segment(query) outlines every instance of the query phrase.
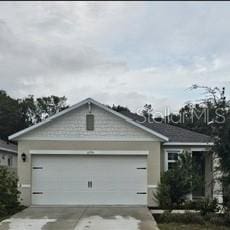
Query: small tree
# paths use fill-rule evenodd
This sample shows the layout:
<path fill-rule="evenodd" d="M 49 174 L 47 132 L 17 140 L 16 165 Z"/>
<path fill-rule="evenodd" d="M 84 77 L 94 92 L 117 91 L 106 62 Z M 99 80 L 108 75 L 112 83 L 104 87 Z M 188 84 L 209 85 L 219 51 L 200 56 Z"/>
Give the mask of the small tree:
<path fill-rule="evenodd" d="M 213 150 L 216 154 L 220 164 L 219 167 L 214 168 L 215 171 L 221 171 L 222 173 L 221 178 L 215 178 L 216 181 L 220 180 L 223 184 L 224 200 L 224 205 L 226 209 L 230 210 L 230 100 L 226 98 L 225 91 L 225 86 L 221 89 L 217 87 L 212 88 L 205 86 L 200 86 L 194 85 L 193 88 L 199 88 L 205 90 L 206 94 L 206 98 L 203 101 L 203 103 L 209 110 L 210 117 L 212 121 L 209 127 L 211 135 L 215 141 L 215 145 L 213 146 Z"/>
<path fill-rule="evenodd" d="M 160 207 L 165 208 L 173 208 L 181 204 L 186 200 L 186 196 L 191 193 L 192 193 L 193 189 L 199 184 L 199 177 L 193 169 L 192 162 L 192 157 L 190 153 L 186 152 L 182 153 L 184 154 L 181 154 L 178 160 L 173 168 L 163 173 L 161 177 L 161 181 L 158 186 L 158 189 L 154 197 L 158 200 Z"/>
<path fill-rule="evenodd" d="M 17 188 L 17 181 L 18 181 L 16 176 L 15 173 L 9 172 L 7 168 L 2 166 L 0 168 L 0 216 L 5 216 L 13 213 L 19 210 L 20 206 L 20 204 L 18 200 L 20 194 Z"/>

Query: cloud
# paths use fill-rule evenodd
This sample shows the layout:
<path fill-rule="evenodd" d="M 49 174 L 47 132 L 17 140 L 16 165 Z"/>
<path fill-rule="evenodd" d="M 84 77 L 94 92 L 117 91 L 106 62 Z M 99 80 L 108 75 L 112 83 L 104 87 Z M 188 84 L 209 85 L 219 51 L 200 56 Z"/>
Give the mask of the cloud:
<path fill-rule="evenodd" d="M 18 3 L 2 2 L 0 9 L 0 72 L 1 88 L 4 89 L 14 97 L 23 97 L 29 94 L 40 96 L 50 94 L 67 95 L 70 105 L 90 96 L 107 104 L 123 104 L 135 110 L 147 103 L 153 104 L 154 108 L 161 111 L 167 106 L 176 111 L 186 101 L 196 99 L 203 95 L 186 90 L 193 84 L 198 84 L 212 86 L 227 86 L 227 95 L 230 95 L 230 77 L 230 46 L 228 41 L 230 29 L 225 25 L 229 18 L 229 4 L 189 3 L 172 3 L 148 2 L 117 2 L 111 3 L 97 2 L 22 2 Z"/>

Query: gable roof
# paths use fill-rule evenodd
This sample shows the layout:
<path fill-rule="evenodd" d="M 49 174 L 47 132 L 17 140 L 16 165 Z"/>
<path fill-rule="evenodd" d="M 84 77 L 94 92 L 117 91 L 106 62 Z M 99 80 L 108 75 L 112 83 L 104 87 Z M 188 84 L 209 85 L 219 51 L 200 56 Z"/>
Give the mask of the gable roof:
<path fill-rule="evenodd" d="M 159 133 L 168 137 L 169 141 L 169 142 L 182 143 L 207 143 L 207 144 L 212 142 L 211 137 L 194 131 L 192 131 L 182 128 L 176 126 L 163 123 L 160 123 L 152 121 L 150 123 L 146 121 L 140 124 Z M 132 113 L 128 111 L 121 111 L 122 114 L 128 117 L 134 121 L 138 123 L 138 122 L 143 121 L 143 117 L 137 114 Z"/>
<path fill-rule="evenodd" d="M 120 118 L 124 120 L 128 123 L 145 131 L 157 137 L 162 141 L 168 141 L 168 137 L 156 131 L 155 130 L 143 125 L 136 122 L 132 119 L 127 116 L 124 115 L 115 111 L 100 103 L 96 101 L 91 98 L 88 98 L 54 115 L 39 123 L 20 131 L 10 136 L 9 137 L 10 140 L 15 140 L 19 137 L 39 127 L 48 123 L 65 114 L 82 106 L 83 105 L 92 103 L 93 104 L 99 107 L 104 110 L 109 112 Z"/>
<path fill-rule="evenodd" d="M 52 116 L 41 122 L 30 127 L 20 131 L 14 134 L 9 137 L 10 140 L 15 140 L 19 137 L 45 124 L 46 124 L 67 113 L 82 106 L 82 105 L 91 103 L 103 109 L 104 110 L 109 112 L 124 120 L 130 124 L 135 126 L 157 137 L 161 140 L 168 142 L 164 144 L 176 143 L 184 145 L 182 144 L 205 144 L 209 145 L 212 144 L 211 137 L 203 134 L 175 126 L 163 123 L 154 122 L 154 121 L 149 122 L 147 121 L 143 122 L 143 117 L 137 114 L 133 113 L 129 111 L 125 111 L 117 112 L 106 106 L 96 101 L 91 98 L 88 98 Z"/>
<path fill-rule="evenodd" d="M 8 152 L 17 153 L 17 146 L 15 144 L 9 143 L 3 140 L 0 140 L 0 151 L 4 151 Z"/>

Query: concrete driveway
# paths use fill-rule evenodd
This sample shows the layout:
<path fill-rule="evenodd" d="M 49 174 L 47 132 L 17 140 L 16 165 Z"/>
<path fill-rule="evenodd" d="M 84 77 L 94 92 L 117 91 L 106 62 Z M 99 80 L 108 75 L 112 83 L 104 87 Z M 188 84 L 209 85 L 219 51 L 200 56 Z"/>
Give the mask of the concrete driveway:
<path fill-rule="evenodd" d="M 15 215 L 10 218 L 5 220 L 0 223 L 0 230 L 158 230 L 156 223 L 154 219 L 147 208 L 143 207 L 30 207 Z"/>

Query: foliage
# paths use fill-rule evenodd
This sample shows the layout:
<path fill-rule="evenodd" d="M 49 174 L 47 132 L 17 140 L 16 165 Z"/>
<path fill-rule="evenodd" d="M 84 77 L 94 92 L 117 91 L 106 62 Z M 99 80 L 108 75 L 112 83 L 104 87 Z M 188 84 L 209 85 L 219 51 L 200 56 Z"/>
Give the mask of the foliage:
<path fill-rule="evenodd" d="M 213 200 L 206 198 L 202 198 L 204 199 L 194 200 L 186 201 L 185 203 L 178 207 L 181 209 L 192 210 L 199 210 L 201 214 L 202 215 L 206 215 L 210 213 L 214 213 L 219 211 L 218 203 L 217 199 L 213 199 Z"/>
<path fill-rule="evenodd" d="M 204 216 L 203 216 L 198 213 L 186 212 L 182 214 L 183 213 L 172 213 L 168 211 L 165 211 L 164 213 L 159 216 L 154 216 L 156 219 L 158 223 L 168 223 L 187 224 L 185 225 L 192 224 L 196 224 L 210 226 L 208 225 L 222 226 L 230 226 L 230 216 L 228 215 L 212 213 L 210 215 L 210 213 Z"/>
<path fill-rule="evenodd" d="M 146 117 L 147 118 L 153 119 L 152 118 L 152 113 L 153 109 L 151 104 L 145 104 L 142 111 L 142 115 Z"/>
<path fill-rule="evenodd" d="M 20 105 L 22 115 L 23 113 L 24 115 L 26 120 L 29 125 L 37 123 L 55 114 L 56 113 L 61 111 L 67 108 L 66 101 L 67 101 L 66 97 L 59 97 L 52 95 L 47 97 L 43 97 L 34 99 L 34 95 L 30 95 L 26 98 L 18 100 Z"/>
<path fill-rule="evenodd" d="M 218 131 L 218 135 L 215 142 L 214 150 L 217 154 L 220 160 L 220 170 L 221 170 L 223 174 L 221 179 L 223 183 L 224 187 L 225 200 L 226 202 L 225 203 L 229 210 L 230 210 L 230 114 L 229 112 L 226 116 L 226 121 L 223 125 L 219 125 Z"/>
<path fill-rule="evenodd" d="M 108 106 L 108 107 L 117 112 L 121 112 L 126 111 L 130 112 L 130 110 L 126 107 L 119 105 L 117 105 L 117 106 L 113 104 L 113 106 L 112 107 Z"/>
<path fill-rule="evenodd" d="M 159 223 L 158 226 L 160 230 L 217 230 L 217 226 L 208 223 L 204 225 L 194 224 L 190 224 L 172 223 Z M 225 226 L 218 226 L 218 230 L 229 230 L 229 227 Z"/>
<path fill-rule="evenodd" d="M 205 222 L 202 216 L 197 213 L 186 212 L 183 214 L 176 213 L 172 213 L 168 211 L 166 211 L 160 216 L 158 222 L 161 223 L 179 223 L 190 224 L 188 223 L 197 224 L 205 224 Z"/>
<path fill-rule="evenodd" d="M 218 155 L 216 156 L 219 158 L 220 166 L 213 170 L 221 170 L 222 174 L 221 178 L 219 178 L 223 183 L 225 199 L 224 197 L 224 205 L 226 210 L 230 210 L 230 153 L 230 101 L 226 101 L 225 91 L 225 87 L 221 90 L 217 87 L 213 89 L 206 88 L 210 96 L 209 98 L 209 102 L 215 110 L 216 116 L 211 126 L 212 130 L 212 135 L 215 141 L 215 146 L 214 144 L 213 151 Z"/>
<path fill-rule="evenodd" d="M 196 175 L 196 171 L 193 170 L 192 163 L 192 157 L 190 153 L 186 152 L 182 153 L 184 154 L 180 154 L 179 160 L 175 163 L 175 167 L 163 173 L 161 177 L 161 182 L 159 183 L 157 192 L 154 195 L 156 199 L 157 199 L 159 203 L 161 208 L 167 209 L 171 209 L 177 207 L 185 202 L 186 198 L 186 196 L 192 192 L 193 190 L 199 183 L 198 175 Z"/>
<path fill-rule="evenodd" d="M 208 125 L 209 120 L 208 119 L 212 120 L 214 113 L 208 109 L 208 106 L 202 103 L 201 104 L 197 103 L 193 104 L 194 103 L 187 103 L 180 109 L 178 114 L 172 114 L 168 115 L 165 119 L 167 123 L 178 126 L 182 128 L 188 129 L 194 131 L 208 135 L 211 135 L 211 131 L 212 131 Z"/>
<path fill-rule="evenodd" d="M 199 206 L 200 206 L 199 208 L 201 215 L 207 215 L 209 213 L 214 213 L 219 211 L 218 203 L 217 199 L 209 200 L 211 199 L 206 198 L 200 201 L 199 202 Z"/>
<path fill-rule="evenodd" d="M 181 109 L 179 114 L 172 114 L 170 115 L 173 120 L 177 120 L 180 122 L 172 122 L 172 119 L 166 119 L 169 123 L 185 128 L 195 131 L 210 135 L 214 139 L 215 144 L 212 150 L 216 153 L 220 161 L 220 166 L 214 170 L 222 170 L 222 177 L 218 178 L 223 182 L 224 192 L 224 205 L 226 210 L 230 211 L 230 140 L 230 101 L 226 99 L 225 92 L 225 88 L 221 89 L 217 87 L 212 88 L 205 86 L 194 85 L 190 88 L 195 89 L 201 89 L 205 94 L 205 98 L 198 103 L 194 104 L 190 103 L 187 104 Z"/>
<path fill-rule="evenodd" d="M 5 91 L 1 90 L 0 91 L 0 138 L 7 140 L 7 137 L 11 134 L 20 130 L 26 127 L 26 125 L 23 116 L 20 112 L 20 106 L 17 100 L 10 97 Z"/>
<path fill-rule="evenodd" d="M 45 119 L 50 116 L 67 108 L 66 101 L 67 99 L 64 97 L 59 97 L 51 95 L 52 96 L 37 98 L 35 100 L 34 96 L 30 95 L 23 99 L 15 99 L 9 96 L 3 89 L 0 93 L 0 134 L 1 134 L 0 138 L 7 140 L 8 136 L 18 131 L 28 127 Z"/>
<path fill-rule="evenodd" d="M 2 166 L 0 168 L 0 216 L 6 216 L 11 214 L 20 209 L 20 204 L 18 200 L 19 194 L 19 192 L 17 188 L 17 183 L 18 181 L 16 177 L 15 173 L 9 172 L 7 168 Z"/>
<path fill-rule="evenodd" d="M 214 224 L 218 226 L 221 225 L 230 226 L 230 215 L 228 212 L 223 214 L 213 213 L 208 213 L 204 216 L 203 216 L 206 222 L 211 222 L 209 223 Z"/>

